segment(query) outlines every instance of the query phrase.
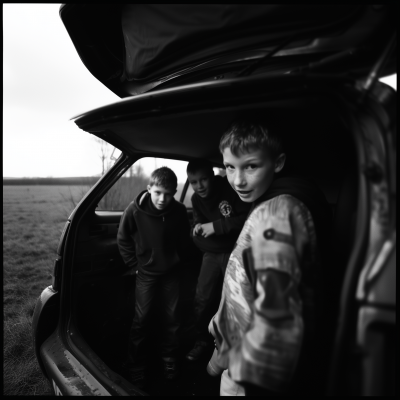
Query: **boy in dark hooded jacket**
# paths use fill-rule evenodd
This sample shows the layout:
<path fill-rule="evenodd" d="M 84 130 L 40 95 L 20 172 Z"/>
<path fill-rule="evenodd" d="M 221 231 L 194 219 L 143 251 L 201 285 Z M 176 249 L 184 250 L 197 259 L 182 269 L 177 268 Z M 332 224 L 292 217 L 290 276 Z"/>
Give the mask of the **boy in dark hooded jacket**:
<path fill-rule="evenodd" d="M 122 217 L 118 232 L 117 239 L 119 250 L 124 261 L 127 266 L 136 269 L 135 314 L 130 334 L 128 368 L 130 380 L 138 387 L 144 387 L 146 382 L 146 356 L 148 352 L 146 341 L 148 330 L 150 312 L 156 307 L 160 307 L 164 315 L 165 329 L 161 344 L 165 375 L 167 379 L 174 379 L 178 374 L 176 359 L 178 347 L 178 332 L 180 325 L 178 314 L 179 286 L 178 274 L 180 268 L 186 261 L 188 257 L 187 250 L 190 244 L 190 226 L 185 206 L 174 199 L 177 185 L 177 178 L 174 172 L 166 166 L 153 171 L 147 189 L 139 194 L 134 201 L 129 204 Z M 156 293 L 161 295 L 161 301 L 159 305 L 154 302 Z"/>
<path fill-rule="evenodd" d="M 191 199 L 193 207 L 193 223 L 191 235 L 194 243 L 203 254 L 202 264 L 197 283 L 192 322 L 196 333 L 196 340 L 194 346 L 185 357 L 190 361 L 197 361 L 206 351 L 208 347 L 212 342 L 212 337 L 208 331 L 208 323 L 211 317 L 216 311 L 221 293 L 223 279 L 228 259 L 246 219 L 251 204 L 243 202 L 231 187 L 226 177 L 214 175 L 212 164 L 205 160 L 192 160 L 187 167 L 188 179 L 194 191 Z"/>

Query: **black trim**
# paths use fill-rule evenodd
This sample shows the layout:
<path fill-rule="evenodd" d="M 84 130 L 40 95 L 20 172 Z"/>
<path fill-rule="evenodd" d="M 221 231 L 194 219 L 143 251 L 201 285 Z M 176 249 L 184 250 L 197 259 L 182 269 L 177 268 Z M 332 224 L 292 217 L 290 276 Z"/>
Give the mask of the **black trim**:
<path fill-rule="evenodd" d="M 355 326 L 357 319 L 357 304 L 355 300 L 355 294 L 360 272 L 363 266 L 365 256 L 368 244 L 370 217 L 370 208 L 368 192 L 368 184 L 365 176 L 362 172 L 362 167 L 366 162 L 362 131 L 362 128 L 354 116 L 349 115 L 349 108 L 346 114 L 347 119 L 352 126 L 351 130 L 357 154 L 358 174 L 358 199 L 356 219 L 356 227 L 355 232 L 359 233 L 355 238 L 349 260 L 347 264 L 340 301 L 339 318 L 336 331 L 334 344 L 331 355 L 331 362 L 329 372 L 328 391 L 327 395 L 334 395 L 343 394 L 343 390 L 346 390 L 344 374 L 345 372 L 344 364 L 347 358 L 350 348 L 354 344 Z"/>
<path fill-rule="evenodd" d="M 179 202 L 183 203 L 186 195 L 187 190 L 189 186 L 189 182 L 187 178 L 183 188 Z"/>

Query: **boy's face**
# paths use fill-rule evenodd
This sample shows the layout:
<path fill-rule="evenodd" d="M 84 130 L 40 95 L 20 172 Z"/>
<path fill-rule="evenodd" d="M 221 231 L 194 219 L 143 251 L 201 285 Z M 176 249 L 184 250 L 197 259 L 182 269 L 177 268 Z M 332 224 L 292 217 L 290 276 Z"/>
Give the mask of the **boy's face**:
<path fill-rule="evenodd" d="M 212 182 L 214 175 L 210 175 L 207 171 L 200 170 L 193 173 L 188 173 L 188 179 L 195 193 L 199 195 L 200 197 L 205 198 L 209 196 L 211 189 Z"/>
<path fill-rule="evenodd" d="M 285 160 L 285 154 L 281 154 L 275 161 L 266 149 L 258 149 L 254 148 L 246 153 L 241 153 L 236 157 L 227 146 L 223 152 L 224 165 L 226 166 L 227 177 L 229 182 L 232 187 L 238 194 L 240 198 L 243 202 L 253 202 L 266 192 L 272 182 L 275 172 L 279 172 L 283 167 Z"/>
<path fill-rule="evenodd" d="M 158 210 L 162 210 L 166 208 L 171 202 L 176 192 L 176 191 L 171 188 L 167 188 L 160 186 L 155 185 L 151 186 L 148 185 L 147 187 L 149 194 L 150 192 L 152 202 L 154 205 Z"/>

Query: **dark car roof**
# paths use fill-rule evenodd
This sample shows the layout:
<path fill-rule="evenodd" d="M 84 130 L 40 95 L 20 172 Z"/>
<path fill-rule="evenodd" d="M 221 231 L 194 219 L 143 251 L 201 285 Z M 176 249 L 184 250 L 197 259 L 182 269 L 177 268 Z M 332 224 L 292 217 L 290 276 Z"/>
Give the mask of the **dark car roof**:
<path fill-rule="evenodd" d="M 155 4 L 65 4 L 60 7 L 60 16 L 83 62 L 92 74 L 120 97 L 124 97 L 145 92 L 169 80 L 201 70 L 209 70 L 208 79 L 212 79 L 219 67 L 236 65 L 241 68 L 275 50 L 280 49 L 265 64 L 274 70 L 288 71 L 326 57 L 345 51 L 345 56 L 331 64 L 330 71 L 350 71 L 356 76 L 365 76 L 395 32 L 396 26 L 396 8 L 388 5 L 324 5 L 218 4 L 175 5 Z M 395 72 L 395 51 L 380 74 L 386 75 Z M 190 79 L 194 82 L 200 78 L 195 75 Z"/>

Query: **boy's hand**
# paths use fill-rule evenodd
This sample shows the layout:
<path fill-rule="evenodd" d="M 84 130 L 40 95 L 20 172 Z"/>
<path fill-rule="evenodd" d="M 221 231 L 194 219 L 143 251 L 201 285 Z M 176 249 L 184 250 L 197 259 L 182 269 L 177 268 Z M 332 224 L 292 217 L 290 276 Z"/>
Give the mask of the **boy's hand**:
<path fill-rule="evenodd" d="M 193 235 L 196 236 L 202 234 L 202 226 L 199 222 L 198 224 L 196 224 L 193 231 Z"/>
<path fill-rule="evenodd" d="M 202 227 L 202 236 L 206 238 L 210 236 L 215 233 L 214 229 L 213 224 L 212 222 L 204 224 L 200 227 Z"/>

